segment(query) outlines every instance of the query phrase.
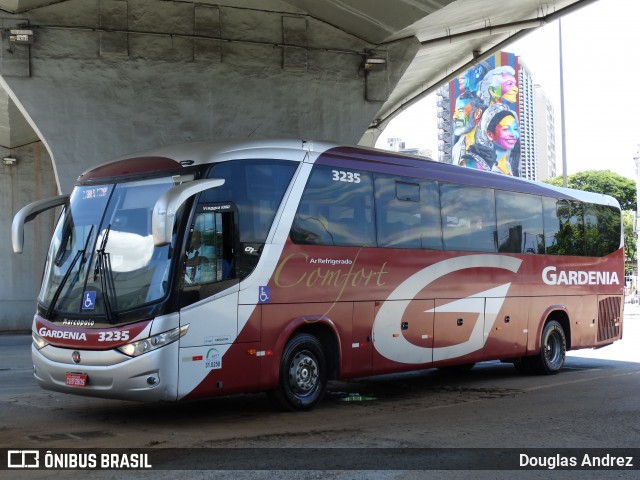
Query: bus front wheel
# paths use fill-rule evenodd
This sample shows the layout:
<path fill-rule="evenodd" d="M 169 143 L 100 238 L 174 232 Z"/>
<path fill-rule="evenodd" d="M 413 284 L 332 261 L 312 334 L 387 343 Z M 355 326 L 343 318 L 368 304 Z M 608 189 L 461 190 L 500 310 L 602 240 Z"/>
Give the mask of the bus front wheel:
<path fill-rule="evenodd" d="M 313 335 L 302 333 L 292 337 L 286 345 L 282 354 L 279 371 L 279 384 L 277 389 L 270 394 L 278 406 L 286 410 L 293 411 L 310 410 L 318 404 L 324 395 L 327 382 L 327 364 L 321 343 Z"/>
<path fill-rule="evenodd" d="M 541 347 L 540 351 L 537 355 L 518 359 L 515 363 L 516 369 L 522 373 L 543 374 L 549 375 L 558 373 L 562 368 L 565 362 L 567 341 L 563 327 L 557 320 L 550 320 L 545 325 L 541 337 Z"/>

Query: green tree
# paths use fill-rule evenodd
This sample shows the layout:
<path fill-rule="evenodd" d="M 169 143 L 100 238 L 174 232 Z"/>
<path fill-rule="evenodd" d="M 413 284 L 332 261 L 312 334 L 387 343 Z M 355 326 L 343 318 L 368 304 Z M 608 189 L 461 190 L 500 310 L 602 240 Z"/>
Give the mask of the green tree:
<path fill-rule="evenodd" d="M 620 204 L 622 210 L 629 210 L 636 211 L 637 207 L 636 190 L 636 182 L 608 170 L 591 170 L 572 174 L 567 177 L 567 186 L 570 188 L 609 195 L 617 199 Z M 557 186 L 562 186 L 563 182 L 562 177 L 555 177 L 544 182 Z"/>
<path fill-rule="evenodd" d="M 625 249 L 625 263 L 631 267 L 635 265 L 637 254 L 637 248 L 636 235 L 634 229 L 634 222 L 635 212 L 629 211 L 623 211 L 623 233 Z"/>

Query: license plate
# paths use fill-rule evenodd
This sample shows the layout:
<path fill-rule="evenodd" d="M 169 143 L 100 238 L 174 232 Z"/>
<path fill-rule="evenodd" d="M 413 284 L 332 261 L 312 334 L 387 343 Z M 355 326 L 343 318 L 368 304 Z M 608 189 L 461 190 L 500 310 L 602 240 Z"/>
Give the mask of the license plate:
<path fill-rule="evenodd" d="M 78 387 L 85 387 L 87 382 L 87 378 L 88 378 L 86 374 L 72 373 L 66 373 L 65 378 L 65 383 L 67 386 Z"/>

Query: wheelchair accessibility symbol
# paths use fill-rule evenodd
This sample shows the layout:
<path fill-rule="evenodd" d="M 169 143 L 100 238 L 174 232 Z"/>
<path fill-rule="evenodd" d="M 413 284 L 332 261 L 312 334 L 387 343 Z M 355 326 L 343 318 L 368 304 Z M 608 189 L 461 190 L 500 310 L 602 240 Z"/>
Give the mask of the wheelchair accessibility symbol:
<path fill-rule="evenodd" d="M 85 291 L 83 295 L 82 309 L 85 310 L 91 310 L 95 308 L 96 292 L 97 291 Z"/>
<path fill-rule="evenodd" d="M 268 286 L 260 286 L 259 289 L 259 303 L 269 303 L 270 301 L 270 287 Z"/>

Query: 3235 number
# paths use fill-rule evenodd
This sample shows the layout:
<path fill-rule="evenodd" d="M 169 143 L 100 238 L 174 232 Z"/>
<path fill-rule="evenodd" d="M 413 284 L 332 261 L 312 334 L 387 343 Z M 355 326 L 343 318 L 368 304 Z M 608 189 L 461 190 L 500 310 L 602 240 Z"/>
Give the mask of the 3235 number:
<path fill-rule="evenodd" d="M 120 331 L 116 330 L 116 331 L 99 332 L 99 336 L 98 341 L 100 342 L 123 341 L 129 340 L 129 331 L 127 330 Z"/>
<path fill-rule="evenodd" d="M 332 177 L 333 181 L 337 181 L 351 183 L 360 183 L 361 179 L 360 178 L 360 173 L 356 173 L 348 171 L 344 171 L 332 170 Z"/>

